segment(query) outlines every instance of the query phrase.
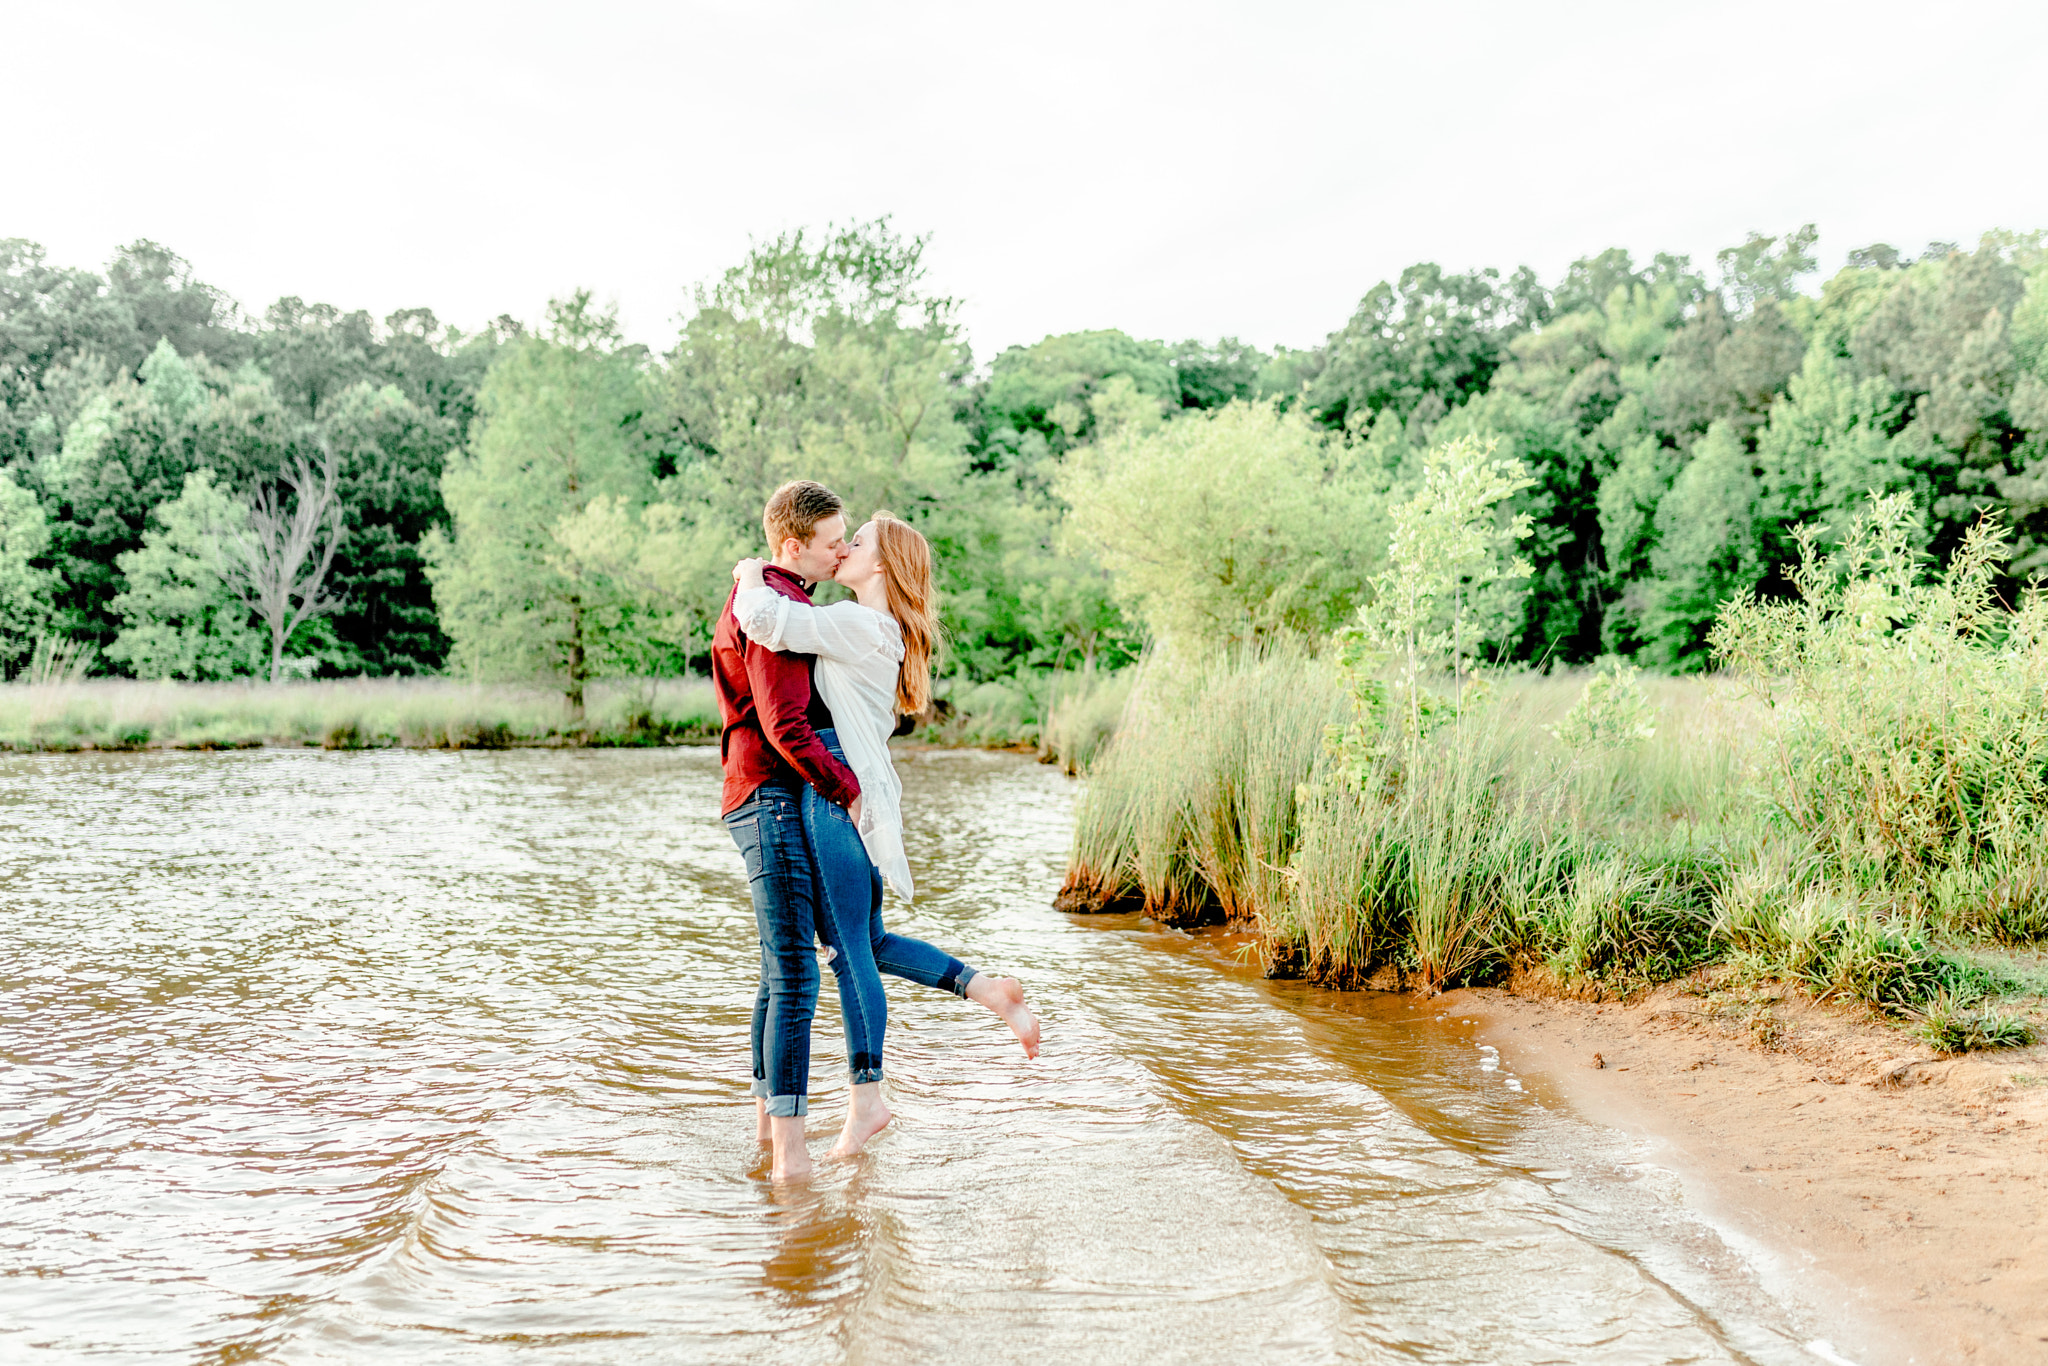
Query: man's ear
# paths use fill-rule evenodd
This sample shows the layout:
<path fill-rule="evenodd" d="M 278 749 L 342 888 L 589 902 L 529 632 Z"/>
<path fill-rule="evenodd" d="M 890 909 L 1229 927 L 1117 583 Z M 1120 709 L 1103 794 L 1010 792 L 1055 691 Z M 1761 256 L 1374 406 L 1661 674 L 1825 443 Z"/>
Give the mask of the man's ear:
<path fill-rule="evenodd" d="M 781 544 L 774 559 L 793 559 L 803 551 L 805 547 L 802 541 L 793 536 L 786 538 Z"/>

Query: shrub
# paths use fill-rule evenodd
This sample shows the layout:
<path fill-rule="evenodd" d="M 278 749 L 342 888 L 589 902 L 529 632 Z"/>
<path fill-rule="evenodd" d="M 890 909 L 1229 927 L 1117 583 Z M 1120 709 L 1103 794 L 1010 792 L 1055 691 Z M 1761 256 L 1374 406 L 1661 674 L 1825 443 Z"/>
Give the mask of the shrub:
<path fill-rule="evenodd" d="M 2035 1041 L 2034 1031 L 2025 1019 L 1993 1010 L 1965 1008 L 1946 992 L 1936 994 L 1918 1014 L 1917 1034 L 1942 1053 L 1953 1054 L 1982 1049 L 2026 1047 Z"/>
<path fill-rule="evenodd" d="M 1549 729 L 1562 746 L 1574 752 L 1627 750 L 1655 737 L 1655 707 L 1640 682 L 1641 670 L 1616 658 L 1608 658 L 1591 676 L 1579 699 L 1561 721 Z"/>
<path fill-rule="evenodd" d="M 1841 865 L 1909 879 L 1992 855 L 2018 857 L 2048 834 L 2048 601 L 2031 588 L 2016 612 L 2000 606 L 1994 582 L 2008 551 L 2005 532 L 1991 517 L 1971 530 L 1941 577 L 1924 579 L 1911 501 L 1902 495 L 1875 498 L 1833 554 L 1820 553 L 1817 527 L 1797 530 L 1800 563 L 1790 574 L 1797 595 L 1790 600 L 1740 599 L 1725 606 L 1711 638 L 1718 654 L 1742 675 L 1770 710 L 1768 775 L 1776 808 L 1806 839 Z"/>
<path fill-rule="evenodd" d="M 356 718 L 334 720 L 324 728 L 321 738 L 321 747 L 330 750 L 352 750 L 365 748 L 365 741 L 360 723 Z"/>

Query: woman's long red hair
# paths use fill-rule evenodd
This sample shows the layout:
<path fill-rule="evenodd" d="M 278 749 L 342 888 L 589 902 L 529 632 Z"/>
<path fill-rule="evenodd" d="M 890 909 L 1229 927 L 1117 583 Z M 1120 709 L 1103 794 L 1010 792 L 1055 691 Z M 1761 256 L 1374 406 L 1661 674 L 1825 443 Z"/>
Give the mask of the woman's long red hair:
<path fill-rule="evenodd" d="M 903 716 L 923 713 L 930 705 L 931 661 L 938 632 L 937 607 L 929 543 L 917 530 L 887 511 L 877 511 L 872 516 L 888 609 L 901 628 L 905 649 L 898 676 L 895 710 Z"/>

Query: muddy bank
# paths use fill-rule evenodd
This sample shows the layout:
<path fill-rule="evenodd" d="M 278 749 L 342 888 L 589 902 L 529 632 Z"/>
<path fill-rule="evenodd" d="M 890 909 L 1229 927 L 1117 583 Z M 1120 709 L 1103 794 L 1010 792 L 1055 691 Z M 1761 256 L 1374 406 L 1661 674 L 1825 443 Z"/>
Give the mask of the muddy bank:
<path fill-rule="evenodd" d="M 1655 1160 L 1681 1174 L 1689 1202 L 1773 1254 L 1789 1291 L 1838 1324 L 1835 1348 L 1864 1366 L 1893 1362 L 2037 1363 L 2048 1359 L 2048 1045 L 1946 1058 L 1862 1012 L 1786 996 L 1757 1009 L 1729 1009 L 1728 993 L 1691 994 L 1675 983 L 1629 1005 L 1583 1003 L 1474 988 L 1441 997 L 1445 1010 L 1474 1018 L 1507 1067 L 1587 1116 L 1648 1140 Z"/>

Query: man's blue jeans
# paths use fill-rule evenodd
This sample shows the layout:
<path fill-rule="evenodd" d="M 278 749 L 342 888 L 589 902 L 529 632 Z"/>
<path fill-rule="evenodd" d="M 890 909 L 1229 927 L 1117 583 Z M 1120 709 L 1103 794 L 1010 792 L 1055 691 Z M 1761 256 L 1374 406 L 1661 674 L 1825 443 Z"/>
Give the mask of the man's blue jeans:
<path fill-rule="evenodd" d="M 723 818 L 746 863 L 761 949 L 761 977 L 752 1020 L 753 1094 L 766 1098 L 768 1115 L 782 1117 L 807 1115 L 811 1029 L 820 981 L 814 942 L 819 908 L 817 871 L 802 815 L 802 797 L 799 792 L 767 783 Z"/>

